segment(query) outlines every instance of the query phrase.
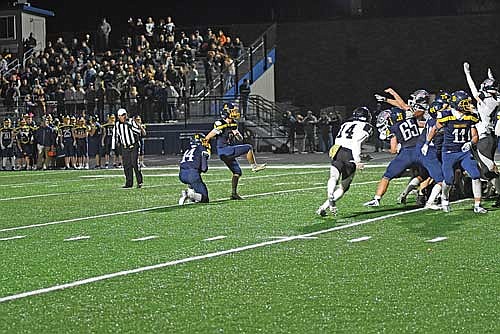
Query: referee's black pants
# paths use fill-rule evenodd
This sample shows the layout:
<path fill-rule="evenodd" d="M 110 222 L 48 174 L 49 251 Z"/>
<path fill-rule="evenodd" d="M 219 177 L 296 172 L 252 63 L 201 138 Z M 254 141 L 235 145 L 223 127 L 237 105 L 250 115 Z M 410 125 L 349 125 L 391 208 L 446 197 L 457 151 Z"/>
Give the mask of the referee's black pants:
<path fill-rule="evenodd" d="M 138 143 L 136 143 L 130 147 L 123 147 L 123 162 L 124 172 L 126 180 L 125 187 L 133 187 L 133 176 L 134 170 L 136 176 L 137 184 L 143 184 L 143 178 L 142 173 L 139 167 L 138 160 L 138 153 L 139 147 Z"/>

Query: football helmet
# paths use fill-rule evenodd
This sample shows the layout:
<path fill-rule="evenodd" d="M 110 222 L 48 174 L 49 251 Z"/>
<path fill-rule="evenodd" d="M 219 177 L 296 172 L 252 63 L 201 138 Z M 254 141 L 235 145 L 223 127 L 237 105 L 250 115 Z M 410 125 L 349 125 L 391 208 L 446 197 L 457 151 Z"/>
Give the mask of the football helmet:
<path fill-rule="evenodd" d="M 376 127 L 379 133 L 379 139 L 382 140 L 386 140 L 390 138 L 389 122 L 390 114 L 390 109 L 389 109 L 381 111 L 377 116 L 376 125 Z"/>
<path fill-rule="evenodd" d="M 408 105 L 414 110 L 427 110 L 429 106 L 429 101 L 430 95 L 427 91 L 423 89 L 419 89 L 414 92 L 410 95 L 410 99 L 408 101 Z"/>
<path fill-rule="evenodd" d="M 195 147 L 201 145 L 205 147 L 210 154 L 211 147 L 210 143 L 206 138 L 204 134 L 200 133 L 195 133 L 190 139 L 190 143 L 191 147 Z"/>
<path fill-rule="evenodd" d="M 430 107 L 428 111 L 429 116 L 435 119 L 437 117 L 438 113 L 442 111 L 448 107 L 450 98 L 450 94 L 447 92 L 441 90 L 438 94 L 437 92 L 435 99 L 430 105 Z"/>
<path fill-rule="evenodd" d="M 240 118 L 240 114 L 237 106 L 232 103 L 224 103 L 221 113 L 221 118 L 226 119 L 228 118 L 233 119 L 238 119 Z"/>
<path fill-rule="evenodd" d="M 452 92 L 450 100 L 450 105 L 456 110 L 462 112 L 469 113 L 473 111 L 473 108 L 471 103 L 471 99 L 468 94 L 464 91 L 462 90 Z"/>
<path fill-rule="evenodd" d="M 391 126 L 397 123 L 406 119 L 406 113 L 403 109 L 396 107 L 392 107 L 390 110 L 390 112 L 388 120 L 389 125 Z"/>
<path fill-rule="evenodd" d="M 485 92 L 487 92 L 491 94 L 499 94 L 500 87 L 498 82 L 495 81 L 495 79 L 490 78 L 487 78 L 481 83 L 480 87 L 480 91 Z"/>
<path fill-rule="evenodd" d="M 370 111 L 368 107 L 364 106 L 363 107 L 359 107 L 353 110 L 352 115 L 352 119 L 355 120 L 369 123 L 371 122 L 372 116 Z"/>

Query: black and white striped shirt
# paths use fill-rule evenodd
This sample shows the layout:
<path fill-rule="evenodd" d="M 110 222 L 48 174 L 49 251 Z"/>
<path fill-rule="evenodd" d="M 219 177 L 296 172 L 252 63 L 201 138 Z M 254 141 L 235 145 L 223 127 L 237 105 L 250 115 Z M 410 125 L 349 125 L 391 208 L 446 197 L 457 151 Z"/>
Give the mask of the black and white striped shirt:
<path fill-rule="evenodd" d="M 141 134 L 141 130 L 138 124 L 133 120 L 129 119 L 122 123 L 118 121 L 115 125 L 113 129 L 112 145 L 112 149 L 115 149 L 117 145 L 117 140 L 124 148 L 129 148 L 133 146 L 138 140 L 138 136 Z"/>

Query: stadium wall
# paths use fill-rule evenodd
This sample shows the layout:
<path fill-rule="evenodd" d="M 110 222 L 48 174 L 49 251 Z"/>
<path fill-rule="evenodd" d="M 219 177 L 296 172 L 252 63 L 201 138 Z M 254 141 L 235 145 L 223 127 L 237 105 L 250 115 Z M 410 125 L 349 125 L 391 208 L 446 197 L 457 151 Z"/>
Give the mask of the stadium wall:
<path fill-rule="evenodd" d="M 405 97 L 415 89 L 422 88 L 430 90 L 447 89 L 451 91 L 468 88 L 463 72 L 462 61 L 470 61 L 472 69 L 472 74 L 478 84 L 485 78 L 489 66 L 500 78 L 500 15 L 478 15 L 474 16 L 409 18 L 391 18 L 285 23 L 278 24 L 278 37 L 277 48 L 279 61 L 276 65 L 277 82 L 276 91 L 278 101 L 291 101 L 296 105 L 317 110 L 322 107 L 334 105 L 345 105 L 349 110 L 356 105 L 374 105 L 373 93 L 382 91 L 387 87 L 392 86 Z"/>

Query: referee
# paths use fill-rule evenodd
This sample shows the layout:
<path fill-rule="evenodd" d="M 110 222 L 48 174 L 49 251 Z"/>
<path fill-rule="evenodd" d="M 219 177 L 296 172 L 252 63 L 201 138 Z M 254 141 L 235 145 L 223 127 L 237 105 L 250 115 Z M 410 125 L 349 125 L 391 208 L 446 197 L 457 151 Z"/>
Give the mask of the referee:
<path fill-rule="evenodd" d="M 135 171 L 137 182 L 137 188 L 141 188 L 143 184 L 143 177 L 138 162 L 139 136 L 141 133 L 141 128 L 135 121 L 127 118 L 127 113 L 125 109 L 122 108 L 117 111 L 118 118 L 118 122 L 116 122 L 113 129 L 112 148 L 113 150 L 117 146 L 117 142 L 122 146 L 123 154 L 123 164 L 126 181 L 123 188 L 131 188 L 133 185 L 133 171 Z"/>

